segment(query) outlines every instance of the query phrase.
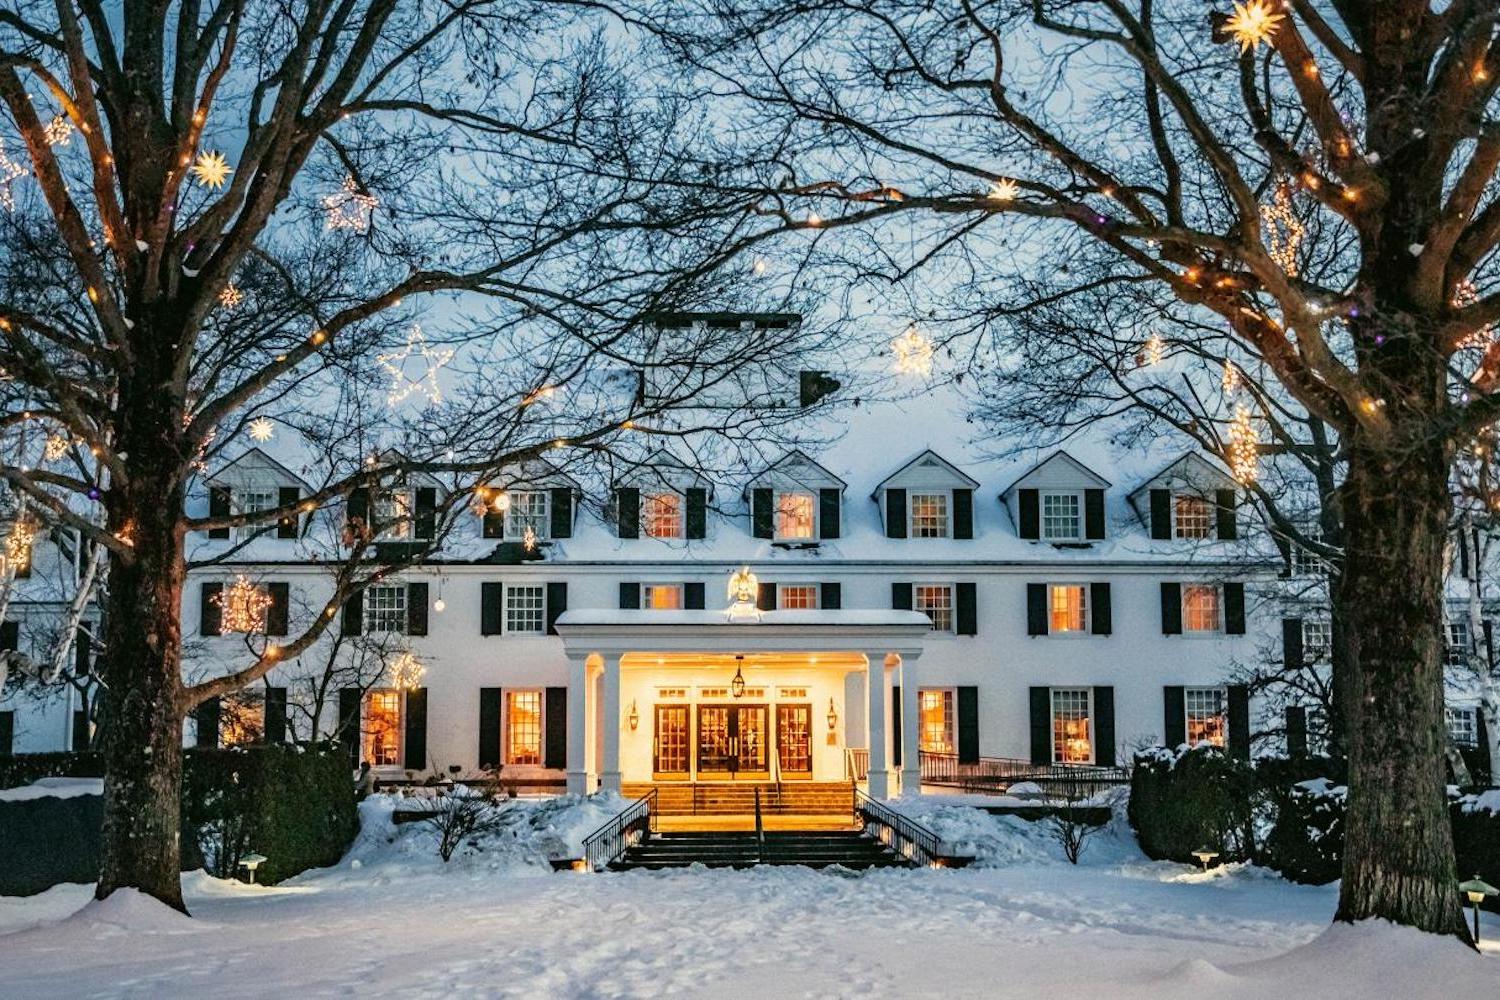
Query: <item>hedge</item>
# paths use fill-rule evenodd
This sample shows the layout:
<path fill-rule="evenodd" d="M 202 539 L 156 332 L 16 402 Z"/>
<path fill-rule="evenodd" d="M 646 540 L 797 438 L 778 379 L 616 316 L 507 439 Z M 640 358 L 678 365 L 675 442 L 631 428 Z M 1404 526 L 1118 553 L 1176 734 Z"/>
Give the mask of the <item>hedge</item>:
<path fill-rule="evenodd" d="M 1136 754 L 1127 814 L 1144 853 L 1153 859 L 1192 862 L 1192 853 L 1206 846 L 1218 853 L 1221 861 L 1246 860 L 1253 850 L 1252 811 L 1254 772 L 1250 764 L 1206 744 L 1174 751 L 1159 747 Z"/>

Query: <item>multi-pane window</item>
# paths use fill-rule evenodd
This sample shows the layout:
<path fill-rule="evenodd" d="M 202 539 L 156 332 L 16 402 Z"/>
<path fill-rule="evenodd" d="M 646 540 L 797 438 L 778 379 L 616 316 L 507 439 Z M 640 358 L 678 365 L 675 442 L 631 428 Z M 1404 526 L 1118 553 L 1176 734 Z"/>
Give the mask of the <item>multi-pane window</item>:
<path fill-rule="evenodd" d="M 1182 587 L 1182 616 L 1184 631 L 1189 632 L 1206 633 L 1221 631 L 1220 588 L 1213 584 L 1187 584 Z"/>
<path fill-rule="evenodd" d="M 812 493 L 800 492 L 778 493 L 776 501 L 774 534 L 777 539 L 801 540 L 812 539 L 816 536 L 816 502 Z"/>
<path fill-rule="evenodd" d="M 1309 618 L 1302 621 L 1303 645 L 1303 653 L 1305 661 L 1310 662 L 1324 661 L 1330 658 L 1332 641 L 1331 620 Z"/>
<path fill-rule="evenodd" d="M 683 608 L 683 587 L 679 584 L 644 584 L 641 588 L 642 608 L 650 610 L 676 610 Z"/>
<path fill-rule="evenodd" d="M 1177 494 L 1174 498 L 1174 529 L 1175 537 L 1181 539 L 1205 539 L 1210 537 L 1211 515 L 1210 505 L 1205 498 L 1189 494 Z"/>
<path fill-rule="evenodd" d="M 1290 569 L 1294 577 L 1323 577 L 1327 575 L 1328 568 L 1326 562 L 1313 551 L 1297 544 L 1293 540 L 1290 544 Z M 1300 533 L 1310 542 L 1322 542 L 1321 530 L 1311 527 L 1304 527 Z"/>
<path fill-rule="evenodd" d="M 955 729 L 954 690 L 950 688 L 938 689 L 921 689 L 919 693 L 919 744 L 922 752 L 951 754 L 955 752 Z"/>
<path fill-rule="evenodd" d="M 778 607 L 787 610 L 815 610 L 818 606 L 818 587 L 814 584 L 798 584 L 796 585 L 781 585 L 778 589 Z"/>
<path fill-rule="evenodd" d="M 910 536 L 916 538 L 944 538 L 948 536 L 949 530 L 948 495 L 944 493 L 934 493 L 914 492 L 909 495 Z"/>
<path fill-rule="evenodd" d="M 1451 666 L 1467 666 L 1471 653 L 1471 635 L 1468 621 L 1449 621 L 1446 626 L 1446 663 Z"/>
<path fill-rule="evenodd" d="M 379 491 L 375 496 L 374 513 L 376 526 L 384 536 L 391 538 L 407 538 L 411 533 L 412 496 L 409 490 L 399 488 Z"/>
<path fill-rule="evenodd" d="M 363 733 L 363 759 L 373 766 L 392 766 L 401 764 L 402 714 L 402 695 L 397 689 L 376 689 L 366 694 Z"/>
<path fill-rule="evenodd" d="M 549 525 L 548 510 L 548 494 L 544 491 L 512 491 L 508 493 L 509 505 L 505 513 L 504 535 L 508 538 L 524 538 L 529 527 L 535 538 L 546 538 Z"/>
<path fill-rule="evenodd" d="M 918 584 L 913 586 L 913 608 L 928 615 L 932 622 L 932 631 L 943 632 L 953 632 L 953 589 L 951 585 L 939 584 Z"/>
<path fill-rule="evenodd" d="M 684 532 L 684 511 L 682 495 L 674 492 L 658 492 L 645 495 L 642 499 L 642 527 L 646 536 L 654 538 L 671 539 L 683 537 Z"/>
<path fill-rule="evenodd" d="M 1087 586 L 1068 584 L 1064 585 L 1048 585 L 1049 633 L 1061 633 L 1084 632 L 1087 627 Z"/>
<path fill-rule="evenodd" d="M 1225 693 L 1222 687 L 1206 688 L 1185 688 L 1184 694 L 1186 742 L 1191 746 L 1206 742 L 1218 747 L 1226 746 L 1227 719 L 1225 711 Z"/>
<path fill-rule="evenodd" d="M 1081 537 L 1080 497 L 1075 493 L 1045 493 L 1041 495 L 1042 538 L 1049 540 L 1075 540 Z"/>
<path fill-rule="evenodd" d="M 240 514 L 252 514 L 273 509 L 278 505 L 278 492 L 276 488 L 256 485 L 235 491 Z M 236 533 L 239 538 L 246 538 L 253 536 L 256 532 L 265 530 L 265 524 L 252 523 L 239 526 Z"/>
<path fill-rule="evenodd" d="M 506 702 L 506 762 L 510 764 L 528 764 L 537 765 L 542 763 L 543 706 L 542 701 L 542 692 L 535 690 L 510 690 L 505 692 Z"/>
<path fill-rule="evenodd" d="M 1092 763 L 1094 756 L 1091 716 L 1091 690 L 1087 688 L 1056 688 L 1051 690 L 1053 738 L 1053 761 L 1057 763 L 1082 764 Z"/>
<path fill-rule="evenodd" d="M 404 633 L 407 628 L 407 588 L 400 584 L 375 584 L 365 590 L 363 600 L 366 633 Z"/>
<path fill-rule="evenodd" d="M 505 631 L 515 634 L 541 634 L 545 632 L 545 588 L 540 585 L 506 586 L 505 598 Z"/>
<path fill-rule="evenodd" d="M 1478 724 L 1477 709 L 1473 707 L 1448 707 L 1445 711 L 1446 722 L 1449 736 L 1454 745 L 1469 748 L 1478 747 Z"/>

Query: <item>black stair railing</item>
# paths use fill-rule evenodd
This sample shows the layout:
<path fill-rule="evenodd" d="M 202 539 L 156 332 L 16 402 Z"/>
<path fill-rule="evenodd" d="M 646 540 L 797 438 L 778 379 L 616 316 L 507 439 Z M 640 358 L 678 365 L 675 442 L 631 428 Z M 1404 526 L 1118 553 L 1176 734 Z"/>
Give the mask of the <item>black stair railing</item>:
<path fill-rule="evenodd" d="M 936 834 L 926 827 L 878 801 L 856 788 L 854 792 L 854 814 L 856 822 L 862 822 L 867 832 L 872 826 L 881 831 L 880 839 L 890 845 L 897 855 L 921 866 L 933 866 L 942 864 L 951 857 Z"/>
<path fill-rule="evenodd" d="M 1019 759 L 980 757 L 973 761 L 960 761 L 957 754 L 923 751 L 920 755 L 921 780 L 925 784 L 942 785 L 980 792 L 1001 792 L 1013 784 L 1025 781 L 1037 784 L 1045 791 L 1068 797 L 1088 797 L 1113 786 L 1130 783 L 1130 771 L 1121 767 L 1075 764 L 1039 764 Z"/>
<path fill-rule="evenodd" d="M 648 838 L 655 828 L 655 808 L 658 794 L 655 788 L 644 796 L 634 801 L 617 815 L 583 839 L 584 859 L 588 871 L 600 871 L 621 857 L 629 847 Z"/>

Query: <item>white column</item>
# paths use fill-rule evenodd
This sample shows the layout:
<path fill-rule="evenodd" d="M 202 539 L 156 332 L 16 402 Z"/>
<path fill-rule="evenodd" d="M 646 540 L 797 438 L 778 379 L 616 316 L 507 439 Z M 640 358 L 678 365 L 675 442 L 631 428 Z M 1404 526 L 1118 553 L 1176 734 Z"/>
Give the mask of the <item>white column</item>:
<path fill-rule="evenodd" d="M 890 710 L 890 703 L 886 687 L 884 653 L 871 652 L 867 654 L 867 727 L 869 750 L 868 794 L 875 798 L 887 798 L 892 790 L 887 759 L 887 721 Z"/>
<path fill-rule="evenodd" d="M 587 662 L 583 656 L 569 657 L 569 674 L 567 712 L 567 791 L 572 794 L 588 794 L 592 786 L 588 757 L 589 720 L 592 707 Z"/>
<path fill-rule="evenodd" d="M 901 688 L 902 692 L 900 725 L 902 736 L 901 794 L 920 794 L 920 753 L 919 712 L 920 702 L 916 661 L 919 655 L 914 652 L 901 655 Z"/>
<path fill-rule="evenodd" d="M 621 666 L 619 654 L 613 654 L 605 658 L 603 680 L 603 761 L 600 775 L 601 791 L 620 791 L 622 777 L 620 767 L 621 709 Z"/>

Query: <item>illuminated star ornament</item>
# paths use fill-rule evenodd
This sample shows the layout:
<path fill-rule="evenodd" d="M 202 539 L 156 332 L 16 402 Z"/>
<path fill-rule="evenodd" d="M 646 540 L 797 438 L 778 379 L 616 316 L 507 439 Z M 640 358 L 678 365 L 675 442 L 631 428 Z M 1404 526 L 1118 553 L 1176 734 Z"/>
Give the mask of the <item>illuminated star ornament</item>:
<path fill-rule="evenodd" d="M 2 142 L 0 144 L 0 206 L 4 207 L 7 212 L 13 211 L 15 206 L 13 187 L 13 182 L 27 173 L 26 167 L 10 158 Z"/>
<path fill-rule="evenodd" d="M 231 311 L 235 310 L 243 301 L 244 293 L 231 282 L 225 286 L 219 294 L 218 299 L 220 305 Z"/>
<path fill-rule="evenodd" d="M 1258 448 L 1259 434 L 1252 423 L 1250 408 L 1242 404 L 1236 407 L 1235 415 L 1229 427 L 1226 455 L 1232 477 L 1242 485 L 1249 485 L 1257 479 Z"/>
<path fill-rule="evenodd" d="M 388 404 L 393 407 L 399 404 L 413 394 L 420 392 L 434 405 L 442 402 L 442 391 L 437 379 L 437 372 L 452 360 L 455 351 L 448 349 L 432 350 L 419 325 L 414 324 L 409 332 L 406 344 L 403 349 L 395 353 L 378 355 L 377 360 L 393 379 L 388 395 Z M 415 381 L 406 375 L 406 363 L 415 350 L 427 367 Z"/>
<path fill-rule="evenodd" d="M 192 173 L 200 185 L 213 190 L 224 186 L 232 169 L 222 154 L 215 151 L 204 151 L 199 153 L 191 169 Z"/>
<path fill-rule="evenodd" d="M 1269 44 L 1284 16 L 1273 11 L 1270 4 L 1262 0 L 1247 0 L 1247 3 L 1234 3 L 1234 11 L 1223 24 L 1228 35 L 1239 44 L 1241 52 L 1253 52 L 1263 43 Z"/>
<path fill-rule="evenodd" d="M 934 348 L 930 340 L 914 327 L 910 327 L 902 334 L 894 339 L 891 344 L 895 359 L 895 371 L 899 374 L 905 374 L 926 376 L 931 372 L 934 352 Z"/>
<path fill-rule="evenodd" d="M 49 146 L 64 147 L 69 145 L 74 128 L 70 121 L 61 113 L 52 118 L 48 125 L 44 127 L 44 136 Z"/>
<path fill-rule="evenodd" d="M 271 440 L 274 435 L 274 422 L 267 417 L 261 416 L 251 421 L 248 426 L 248 434 L 253 440 L 263 443 Z"/>
<path fill-rule="evenodd" d="M 339 192 L 325 197 L 322 203 L 327 215 L 326 228 L 330 230 L 348 229 L 362 234 L 368 230 L 373 211 L 378 205 L 378 200 L 375 196 L 361 190 L 352 175 L 347 175 Z"/>
<path fill-rule="evenodd" d="M 66 435 L 55 433 L 48 436 L 44 445 L 43 455 L 45 460 L 50 462 L 60 460 L 67 452 L 71 443 Z"/>
<path fill-rule="evenodd" d="M 257 587 L 242 573 L 231 583 L 209 599 L 218 604 L 221 616 L 221 632 L 256 633 L 266 628 L 267 612 L 274 601 L 267 590 Z"/>
<path fill-rule="evenodd" d="M 1013 179 L 1005 178 L 990 184 L 988 197 L 994 201 L 1006 203 L 1014 200 L 1019 193 L 1018 185 Z"/>

